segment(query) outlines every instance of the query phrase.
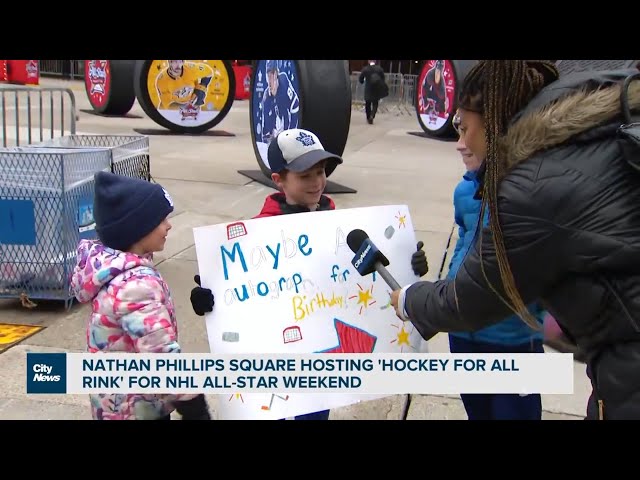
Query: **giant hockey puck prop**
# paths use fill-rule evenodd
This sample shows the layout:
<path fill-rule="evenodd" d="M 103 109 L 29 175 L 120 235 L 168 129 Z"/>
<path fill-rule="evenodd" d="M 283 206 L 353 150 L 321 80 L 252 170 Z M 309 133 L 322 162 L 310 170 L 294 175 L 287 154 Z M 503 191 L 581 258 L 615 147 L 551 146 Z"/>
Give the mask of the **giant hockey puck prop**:
<path fill-rule="evenodd" d="M 133 81 L 135 64 L 135 60 L 85 60 L 84 76 L 85 80 L 85 89 L 92 108 L 97 114 L 115 116 L 124 116 L 130 111 L 135 101 L 135 95 Z"/>
<path fill-rule="evenodd" d="M 421 128 L 430 136 L 437 137 L 447 137 L 453 135 L 455 131 L 452 125 L 452 120 L 457 108 L 457 99 L 458 89 L 469 71 L 477 61 L 473 60 L 426 60 L 419 75 L 416 91 L 416 111 Z"/>
<path fill-rule="evenodd" d="M 158 124 L 170 130 L 178 133 L 195 134 L 207 131 L 222 121 L 233 104 L 235 89 L 235 78 L 231 63 L 225 60 L 143 60 L 136 63 L 134 84 L 136 98 L 147 115 Z"/>
<path fill-rule="evenodd" d="M 280 131 L 293 128 L 303 128 L 314 132 L 318 137 L 327 151 L 339 155 L 344 152 L 349 132 L 351 113 L 351 92 L 348 62 L 343 60 L 314 61 L 296 60 L 257 60 L 254 65 L 251 83 L 250 124 L 253 147 L 260 170 L 242 170 L 238 172 L 253 180 L 273 188 L 277 188 L 271 180 L 271 172 L 267 156 L 268 145 Z M 326 193 L 356 193 L 354 189 L 327 181 Z"/>

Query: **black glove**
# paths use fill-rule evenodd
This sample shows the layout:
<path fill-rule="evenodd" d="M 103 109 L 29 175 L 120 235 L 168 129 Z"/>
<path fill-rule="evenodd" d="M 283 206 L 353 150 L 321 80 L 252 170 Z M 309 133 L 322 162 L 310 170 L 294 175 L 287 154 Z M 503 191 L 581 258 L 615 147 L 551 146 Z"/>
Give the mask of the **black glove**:
<path fill-rule="evenodd" d="M 195 275 L 194 280 L 199 286 L 192 288 L 190 298 L 193 310 L 198 316 L 203 316 L 207 313 L 212 311 L 214 304 L 214 297 L 210 289 L 206 289 L 201 287 L 200 275 Z"/>
<path fill-rule="evenodd" d="M 422 249 L 425 244 L 420 240 L 417 244 L 417 251 L 412 255 L 411 262 L 412 268 L 415 274 L 421 277 L 425 275 L 428 271 L 428 264 L 426 254 Z"/>
<path fill-rule="evenodd" d="M 211 420 L 207 402 L 204 395 L 201 394 L 191 400 L 181 401 L 176 401 L 175 404 L 176 411 L 180 414 L 183 420 Z"/>

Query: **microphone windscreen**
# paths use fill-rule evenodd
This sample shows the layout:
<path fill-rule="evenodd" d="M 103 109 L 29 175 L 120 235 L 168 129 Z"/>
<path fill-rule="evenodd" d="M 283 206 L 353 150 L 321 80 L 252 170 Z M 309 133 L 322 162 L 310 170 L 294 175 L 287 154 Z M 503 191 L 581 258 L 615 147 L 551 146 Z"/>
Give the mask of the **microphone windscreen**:
<path fill-rule="evenodd" d="M 359 250 L 363 242 L 369 238 L 366 232 L 360 229 L 355 229 L 350 232 L 347 236 L 347 243 L 350 249 L 355 253 Z"/>

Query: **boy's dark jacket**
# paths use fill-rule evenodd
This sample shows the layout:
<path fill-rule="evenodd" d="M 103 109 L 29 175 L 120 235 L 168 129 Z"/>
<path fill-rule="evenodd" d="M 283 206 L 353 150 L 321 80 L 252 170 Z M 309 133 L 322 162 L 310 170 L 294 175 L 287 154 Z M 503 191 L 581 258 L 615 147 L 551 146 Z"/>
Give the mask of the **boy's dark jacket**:
<path fill-rule="evenodd" d="M 286 203 L 286 198 L 284 193 L 279 192 L 268 196 L 265 200 L 263 207 L 259 214 L 252 218 L 259 218 L 298 213 L 304 213 L 310 211 L 308 207 L 299 205 L 291 205 Z M 320 199 L 318 207 L 316 211 L 335 210 L 335 204 L 331 198 L 324 195 L 322 195 Z"/>

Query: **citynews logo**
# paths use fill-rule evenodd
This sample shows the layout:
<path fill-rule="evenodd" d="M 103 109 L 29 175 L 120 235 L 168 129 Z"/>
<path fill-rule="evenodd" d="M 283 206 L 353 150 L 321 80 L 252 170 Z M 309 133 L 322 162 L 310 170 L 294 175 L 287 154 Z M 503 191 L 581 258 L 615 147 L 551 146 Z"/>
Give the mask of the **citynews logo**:
<path fill-rule="evenodd" d="M 62 376 L 58 374 L 52 375 L 53 367 L 45 364 L 36 364 L 33 368 L 34 373 L 33 381 L 44 382 L 59 382 Z"/>
<path fill-rule="evenodd" d="M 357 261 L 355 262 L 354 267 L 357 269 L 362 263 L 364 259 L 367 255 L 369 252 L 371 248 L 371 247 L 370 243 L 366 248 L 361 254 Z"/>
<path fill-rule="evenodd" d="M 27 370 L 26 372 L 27 394 L 43 394 L 66 393 L 66 353 L 27 353 Z"/>

